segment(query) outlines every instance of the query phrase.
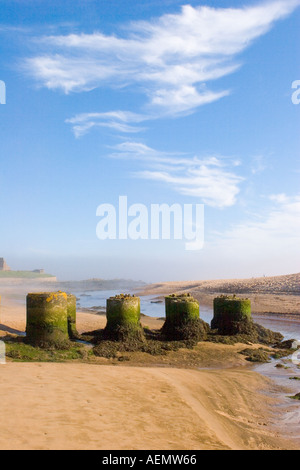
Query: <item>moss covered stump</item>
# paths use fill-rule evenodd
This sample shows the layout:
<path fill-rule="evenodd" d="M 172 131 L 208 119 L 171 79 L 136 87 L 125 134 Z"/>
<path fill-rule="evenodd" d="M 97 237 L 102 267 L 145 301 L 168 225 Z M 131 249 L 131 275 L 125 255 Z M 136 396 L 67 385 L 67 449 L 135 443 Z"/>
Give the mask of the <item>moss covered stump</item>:
<path fill-rule="evenodd" d="M 69 346 L 68 324 L 67 303 L 67 294 L 62 292 L 58 292 L 56 293 L 29 293 L 27 296 L 27 317 L 26 338 L 26 342 L 34 346 L 47 349 L 47 348 L 64 349 Z"/>
<path fill-rule="evenodd" d="M 238 298 L 235 296 L 221 296 L 214 299 L 214 317 L 211 324 L 211 329 L 217 329 L 221 335 L 226 335 L 247 334 L 250 328 L 253 324 L 251 312 L 251 301 L 248 299 Z"/>
<path fill-rule="evenodd" d="M 206 323 L 200 320 L 200 310 L 198 301 L 188 294 L 177 295 L 173 294 L 165 298 L 166 314 L 166 320 L 162 329 L 162 334 L 169 340 L 197 340 L 199 341 L 206 338 L 209 327 Z"/>
<path fill-rule="evenodd" d="M 76 327 L 76 296 L 71 294 L 67 294 L 67 313 L 68 327 L 68 331 L 70 339 L 75 339 L 79 337 Z"/>
<path fill-rule="evenodd" d="M 144 335 L 140 320 L 140 298 L 134 296 L 121 294 L 107 299 L 107 308 L 106 312 L 107 320 L 107 324 L 104 331 L 104 338 L 117 341 L 144 341 Z"/>

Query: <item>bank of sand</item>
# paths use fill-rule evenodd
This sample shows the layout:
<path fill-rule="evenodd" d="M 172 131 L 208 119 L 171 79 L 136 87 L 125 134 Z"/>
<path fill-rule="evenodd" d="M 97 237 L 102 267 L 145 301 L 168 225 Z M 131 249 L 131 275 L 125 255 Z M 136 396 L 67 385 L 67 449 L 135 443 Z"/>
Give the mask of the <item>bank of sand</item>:
<path fill-rule="evenodd" d="M 194 351 L 183 352 L 184 361 L 176 365 L 176 359 L 171 363 L 162 361 L 151 363 L 142 355 L 138 356 L 135 362 L 125 363 L 104 359 L 98 363 L 87 364 L 76 362 L 60 364 L 54 363 L 9 363 L 0 366 L 1 427 L 0 432 L 0 449 L 98 449 L 113 450 L 117 449 L 174 450 L 215 449 L 294 449 L 298 445 L 281 437 L 271 425 L 275 418 L 271 411 L 275 403 L 275 387 L 273 383 L 246 367 L 244 357 L 236 354 L 237 348 L 243 349 L 244 345 L 228 346 L 203 343 L 198 358 L 203 357 L 202 367 L 214 366 L 218 368 L 205 370 L 192 369 Z M 25 306 L 5 302 L 0 309 L 0 334 L 25 332 Z M 104 327 L 106 317 L 78 312 L 78 328 L 80 332 Z M 161 322 L 147 317 L 143 319 L 150 327 L 159 326 Z"/>
<path fill-rule="evenodd" d="M 223 294 L 235 294 L 252 299 L 251 300 L 253 314 L 273 314 L 300 315 L 300 273 L 297 274 L 246 279 L 213 280 L 157 283 L 148 285 L 140 289 L 139 294 L 156 296 L 159 298 L 167 294 L 174 293 L 183 293 L 190 292 L 203 305 L 207 305 L 212 307 L 214 298 L 218 295 Z"/>

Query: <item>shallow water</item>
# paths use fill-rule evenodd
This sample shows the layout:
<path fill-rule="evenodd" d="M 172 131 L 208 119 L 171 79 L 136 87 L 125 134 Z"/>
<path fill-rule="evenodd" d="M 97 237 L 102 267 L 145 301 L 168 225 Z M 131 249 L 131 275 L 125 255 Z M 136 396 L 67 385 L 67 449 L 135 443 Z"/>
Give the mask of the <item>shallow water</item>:
<path fill-rule="evenodd" d="M 300 392 L 300 384 L 299 380 L 291 380 L 292 377 L 296 377 L 300 378 L 300 371 L 296 363 L 292 363 L 291 356 L 280 360 L 273 360 L 269 363 L 258 365 L 254 367 L 255 371 L 269 378 L 277 384 L 281 389 L 275 391 L 272 395 L 281 400 L 274 408 L 276 414 L 275 423 L 276 428 L 279 428 L 280 433 L 287 437 L 289 439 L 294 440 L 297 445 L 300 443 L 300 405 L 299 401 L 293 400 L 290 397 L 295 395 Z M 279 363 L 283 364 L 285 368 L 277 368 L 275 365 Z M 300 364 L 300 349 L 297 355 L 298 363 Z"/>
<path fill-rule="evenodd" d="M 271 330 L 280 332 L 284 337 L 286 339 L 300 339 L 300 320 L 293 318 L 276 315 L 253 315 L 254 321 Z M 85 308 L 100 307 L 102 308 L 106 307 L 106 299 L 119 293 L 119 291 L 109 290 L 104 291 L 94 291 L 82 293 L 75 293 L 76 297 L 79 298 L 79 305 Z M 165 317 L 165 307 L 164 302 L 158 303 L 151 303 L 153 302 L 157 302 L 157 297 L 149 296 L 143 296 L 141 299 L 141 312 L 146 315 L 152 317 Z M 208 323 L 210 323 L 213 317 L 213 312 L 212 308 L 200 304 L 200 315 L 202 319 Z"/>

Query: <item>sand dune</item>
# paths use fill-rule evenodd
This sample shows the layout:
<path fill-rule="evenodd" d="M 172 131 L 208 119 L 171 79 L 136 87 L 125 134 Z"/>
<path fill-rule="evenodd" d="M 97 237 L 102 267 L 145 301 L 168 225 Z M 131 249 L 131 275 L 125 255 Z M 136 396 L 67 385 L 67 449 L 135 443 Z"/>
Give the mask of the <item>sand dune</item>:
<path fill-rule="evenodd" d="M 237 294 L 251 298 L 253 313 L 260 314 L 264 313 L 289 314 L 300 315 L 300 273 L 290 275 L 246 279 L 214 280 L 174 282 L 158 283 L 149 285 L 140 289 L 140 295 L 147 295 L 160 296 L 175 292 L 190 292 L 203 304 L 212 305 L 213 299 L 216 295 L 223 294 Z"/>
<path fill-rule="evenodd" d="M 271 294 L 281 294 L 300 295 L 300 273 L 295 274 L 270 277 L 265 277 L 246 279 L 211 280 L 176 282 L 160 283 L 150 285 L 145 288 L 146 291 L 153 289 L 160 290 L 171 289 L 200 289 L 204 292 L 209 292 L 213 293 L 217 291 L 227 292 L 246 293 Z"/>

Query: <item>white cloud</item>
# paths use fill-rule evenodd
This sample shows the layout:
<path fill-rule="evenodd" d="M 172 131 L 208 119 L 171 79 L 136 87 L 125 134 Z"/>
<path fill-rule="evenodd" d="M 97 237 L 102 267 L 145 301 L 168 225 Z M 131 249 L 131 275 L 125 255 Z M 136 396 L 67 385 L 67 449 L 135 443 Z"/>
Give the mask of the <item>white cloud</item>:
<path fill-rule="evenodd" d="M 283 193 L 279 193 L 281 194 L 275 194 L 270 196 L 269 199 L 278 203 L 279 204 L 284 204 L 289 202 L 289 199 L 287 195 Z"/>
<path fill-rule="evenodd" d="M 171 153 L 165 153 L 157 151 L 143 144 L 135 142 L 125 142 L 114 147 L 116 151 L 111 156 L 115 158 L 136 159 L 140 160 L 148 169 L 134 173 L 134 177 L 157 181 L 169 186 L 175 191 L 183 195 L 201 199 L 205 203 L 210 206 L 221 208 L 228 207 L 234 205 L 239 191 L 239 186 L 243 179 L 228 169 L 228 166 L 236 167 L 236 161 L 225 160 L 215 156 L 211 156 L 201 159 L 197 157 L 192 157 Z"/>
<path fill-rule="evenodd" d="M 273 203 L 272 207 L 268 212 L 265 210 L 247 222 L 241 223 L 224 232 L 217 235 L 216 245 L 221 246 L 226 250 L 234 251 L 238 255 L 239 252 L 245 252 L 265 255 L 263 254 L 267 252 L 273 253 L 276 258 L 280 250 L 285 252 L 290 251 L 290 256 L 297 257 L 300 253 L 300 194 L 293 196 L 288 196 L 285 194 L 271 195 L 269 198 Z"/>
<path fill-rule="evenodd" d="M 22 26 L 14 26 L 2 24 L 0 24 L 0 33 L 23 33 L 30 32 L 30 29 Z"/>
<path fill-rule="evenodd" d="M 265 161 L 265 157 L 262 155 L 257 155 L 252 158 L 251 172 L 253 175 L 260 174 L 263 172 L 267 169 L 267 165 Z"/>
<path fill-rule="evenodd" d="M 111 111 L 113 112 L 99 113 L 82 113 L 70 119 L 66 120 L 66 122 L 71 124 L 75 135 L 77 138 L 87 133 L 92 127 L 105 127 L 113 129 L 123 133 L 135 133 L 143 130 L 143 128 L 131 125 L 132 123 L 137 124 L 147 119 L 145 116 L 126 111 Z"/>
<path fill-rule="evenodd" d="M 106 35 L 101 33 L 48 36 L 39 41 L 48 51 L 26 61 L 26 68 L 37 80 L 50 89 L 62 89 L 65 93 L 90 90 L 102 86 L 116 86 L 139 85 L 147 95 L 151 109 L 166 115 L 192 111 L 203 104 L 210 103 L 228 95 L 228 90 L 213 91 L 207 88 L 207 82 L 218 79 L 236 71 L 241 66 L 236 56 L 251 45 L 253 41 L 270 30 L 274 23 L 290 14 L 300 4 L 299 0 L 275 0 L 242 8 L 213 8 L 205 6 L 193 7 L 185 4 L 178 14 L 168 14 L 156 19 L 131 23 L 122 36 Z"/>
<path fill-rule="evenodd" d="M 142 162 L 161 163 L 169 163 L 177 162 L 181 161 L 173 158 L 182 155 L 182 153 L 161 152 L 154 149 L 140 142 L 131 141 L 127 141 L 114 146 L 113 149 L 116 151 L 110 155 L 112 158 L 133 159 L 141 160 Z M 186 163 L 186 160 L 183 161 Z"/>

